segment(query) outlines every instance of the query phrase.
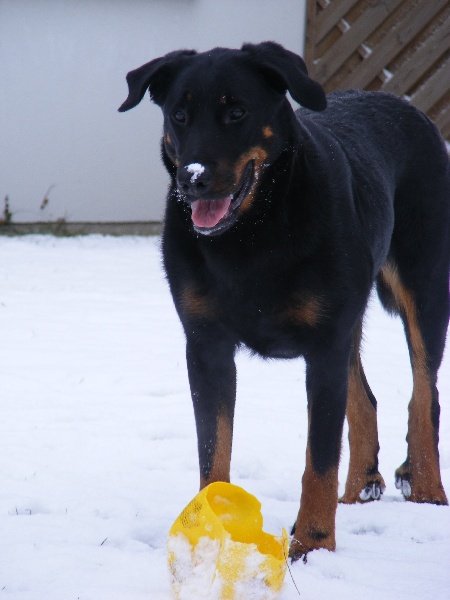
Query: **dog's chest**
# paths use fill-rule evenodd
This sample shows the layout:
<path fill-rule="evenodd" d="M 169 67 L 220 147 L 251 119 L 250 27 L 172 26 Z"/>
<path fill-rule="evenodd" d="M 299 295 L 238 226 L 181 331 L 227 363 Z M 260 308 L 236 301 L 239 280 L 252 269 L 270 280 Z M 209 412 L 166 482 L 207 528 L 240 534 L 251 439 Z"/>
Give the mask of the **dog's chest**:
<path fill-rule="evenodd" d="M 207 288 L 189 285 L 184 289 L 182 301 L 185 315 L 190 319 L 212 322 L 224 326 L 236 343 L 241 343 L 262 356 L 277 358 L 291 358 L 304 354 L 305 344 L 310 335 L 323 321 L 325 310 L 325 304 L 321 296 L 313 293 L 303 286 L 298 285 L 290 275 L 279 271 L 262 272 L 258 269 L 250 275 L 238 273 L 233 276 L 211 277 Z"/>

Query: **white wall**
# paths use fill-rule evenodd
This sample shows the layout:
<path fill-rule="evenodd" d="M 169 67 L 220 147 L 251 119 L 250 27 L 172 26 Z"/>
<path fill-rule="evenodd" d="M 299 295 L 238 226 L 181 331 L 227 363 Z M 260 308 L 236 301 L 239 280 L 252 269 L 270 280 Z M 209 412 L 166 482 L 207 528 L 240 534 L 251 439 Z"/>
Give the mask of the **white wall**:
<path fill-rule="evenodd" d="M 184 47 L 204 50 L 217 45 L 238 47 L 245 41 L 255 42 L 271 39 L 280 42 L 297 53 L 303 53 L 305 0 L 0 0 L 0 214 L 7 194 L 14 222 L 48 221 L 62 218 L 74 222 L 142 221 L 158 220 L 162 217 L 167 178 L 159 157 L 159 140 L 163 124 L 159 107 L 149 104 L 148 97 L 135 109 L 120 115 L 116 110 L 127 95 L 125 76 L 128 71 L 166 52 Z M 44 210 L 39 209 L 41 202 L 50 185 L 49 202 Z"/>

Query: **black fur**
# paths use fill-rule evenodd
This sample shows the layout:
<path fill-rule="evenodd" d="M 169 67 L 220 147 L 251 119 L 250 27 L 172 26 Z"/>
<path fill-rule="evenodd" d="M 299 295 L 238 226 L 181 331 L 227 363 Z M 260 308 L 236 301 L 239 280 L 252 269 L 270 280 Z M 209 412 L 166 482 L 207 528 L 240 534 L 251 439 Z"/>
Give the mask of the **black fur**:
<path fill-rule="evenodd" d="M 172 181 L 168 195 L 163 236 L 164 263 L 172 295 L 186 335 L 188 368 L 197 426 L 200 467 L 203 482 L 209 482 L 217 445 L 217 417 L 224 413 L 232 423 L 236 382 L 234 354 L 241 344 L 265 358 L 305 358 L 310 421 L 309 439 L 313 468 L 320 477 L 338 464 L 346 402 L 348 369 L 352 354 L 352 334 L 359 328 L 374 281 L 387 310 L 402 312 L 379 273 L 387 261 L 393 264 L 415 301 L 431 374 L 436 374 L 443 354 L 449 307 L 448 288 L 450 245 L 449 160 L 436 128 L 424 115 L 405 102 L 389 94 L 354 91 L 335 92 L 326 98 L 321 87 L 309 78 L 302 59 L 271 42 L 258 45 L 244 45 L 241 50 L 216 49 L 200 54 L 189 51 L 175 52 L 155 60 L 127 75 L 131 94 L 120 110 L 129 110 L 141 100 L 147 88 L 164 113 L 163 159 Z M 247 165 L 256 175 L 256 148 L 264 154 L 249 202 L 222 226 L 209 228 L 194 227 L 190 209 L 196 200 L 215 202 L 227 194 L 237 194 L 244 176 L 236 167 L 249 150 Z M 186 176 L 186 166 L 199 162 L 205 171 L 193 180 Z M 286 91 L 304 106 L 294 113 L 285 96 Z M 438 427 L 437 391 L 433 401 L 433 421 Z M 363 374 L 363 382 L 373 406 L 377 404 Z M 302 310 L 305 303 L 317 313 Z"/>

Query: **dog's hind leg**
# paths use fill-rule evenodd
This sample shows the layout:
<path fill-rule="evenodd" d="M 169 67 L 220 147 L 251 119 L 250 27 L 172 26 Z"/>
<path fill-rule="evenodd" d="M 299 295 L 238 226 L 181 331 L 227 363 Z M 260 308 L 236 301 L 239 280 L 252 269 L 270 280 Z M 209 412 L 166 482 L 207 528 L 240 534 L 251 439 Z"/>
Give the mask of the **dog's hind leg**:
<path fill-rule="evenodd" d="M 400 263 L 390 258 L 383 268 L 378 279 L 378 289 L 380 297 L 385 307 L 399 313 L 403 321 L 408 344 L 413 374 L 413 390 L 409 408 L 406 461 L 395 471 L 396 488 L 401 490 L 405 500 L 438 504 L 449 504 L 441 481 L 438 450 L 439 432 L 439 399 L 437 387 L 437 372 L 442 358 L 448 321 L 449 302 L 448 293 L 448 269 L 445 265 L 445 261 L 437 261 L 427 269 L 418 267 L 400 270 Z"/>
<path fill-rule="evenodd" d="M 378 470 L 378 454 L 379 450 L 376 407 L 376 400 L 368 384 L 360 359 L 360 347 L 362 335 L 362 319 L 355 326 L 353 333 L 353 345 L 349 368 L 347 406 L 347 417 L 349 428 L 350 462 L 344 495 L 340 498 L 340 502 L 349 504 L 374 500 L 378 500 L 384 491 L 385 485 L 384 481 Z"/>

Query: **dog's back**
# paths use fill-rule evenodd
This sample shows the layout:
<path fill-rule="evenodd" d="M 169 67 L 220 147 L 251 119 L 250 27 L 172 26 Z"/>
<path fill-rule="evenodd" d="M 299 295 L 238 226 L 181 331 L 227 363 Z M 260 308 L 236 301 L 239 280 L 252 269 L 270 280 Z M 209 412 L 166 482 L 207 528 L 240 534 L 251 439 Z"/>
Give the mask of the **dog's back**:
<path fill-rule="evenodd" d="M 364 235 L 373 237 L 374 249 L 374 276 L 378 272 L 387 257 L 381 247 L 391 247 L 390 252 L 399 252 L 398 246 L 408 245 L 401 253 L 418 266 L 429 254 L 435 271 L 441 266 L 442 278 L 449 268 L 450 252 L 450 164 L 445 145 L 435 125 L 420 111 L 398 97 L 386 93 L 352 90 L 328 94 L 328 110 L 320 112 L 299 108 L 296 113 L 307 153 L 320 155 L 320 159 L 327 163 L 327 172 L 334 172 L 335 176 L 331 184 L 338 200 L 340 187 L 351 176 L 353 196 L 346 194 L 346 199 L 353 197 L 354 208 L 364 225 Z M 392 219 L 385 219 L 392 202 Z M 381 218 L 383 233 L 376 227 Z M 392 245 L 386 240 L 389 235 L 392 240 Z"/>

